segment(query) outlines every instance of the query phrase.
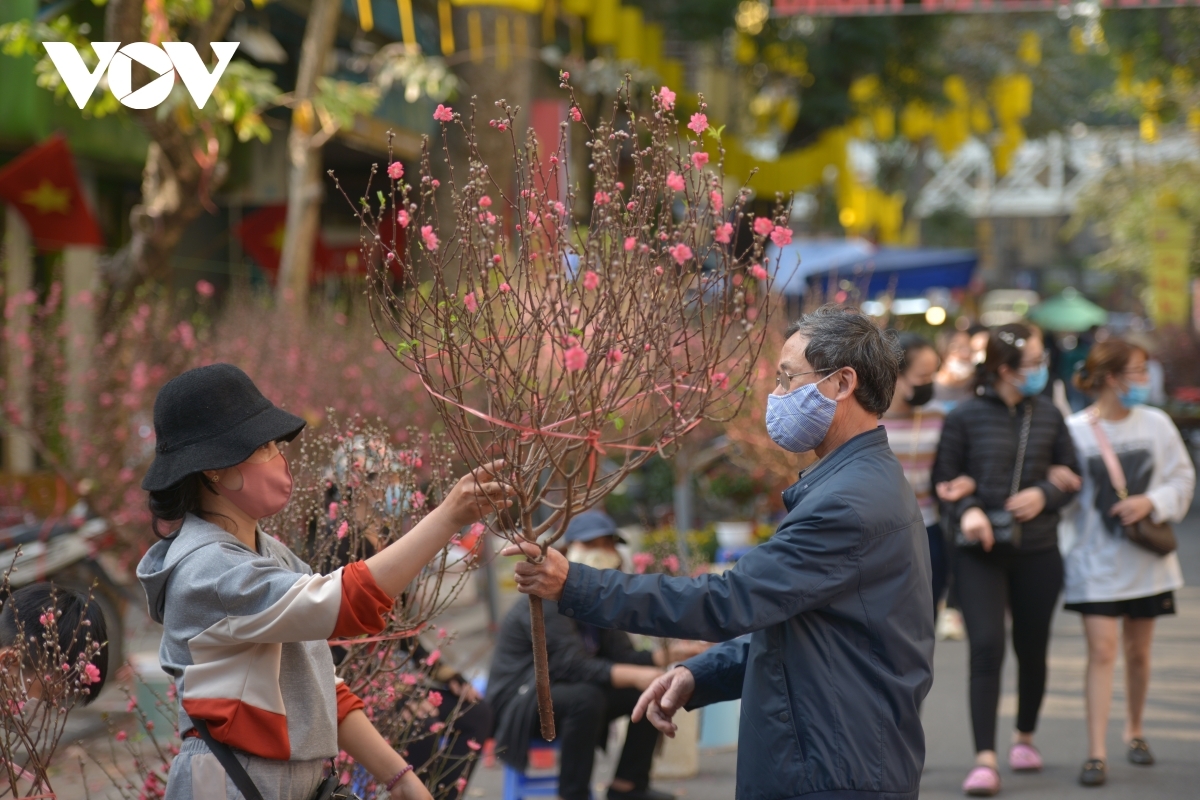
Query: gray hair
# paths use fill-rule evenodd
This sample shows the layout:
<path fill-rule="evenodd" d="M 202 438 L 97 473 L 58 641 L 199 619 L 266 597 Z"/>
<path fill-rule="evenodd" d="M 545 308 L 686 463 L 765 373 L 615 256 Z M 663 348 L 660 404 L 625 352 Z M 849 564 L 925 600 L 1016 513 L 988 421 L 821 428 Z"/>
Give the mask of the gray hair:
<path fill-rule="evenodd" d="M 859 382 L 854 395 L 864 409 L 880 416 L 890 407 L 903 356 L 895 331 L 879 329 L 871 319 L 857 309 L 826 305 L 802 316 L 788 326 L 786 333 L 787 339 L 799 334 L 808 340 L 804 356 L 815 371 L 830 372 L 847 367 L 855 370 Z"/>

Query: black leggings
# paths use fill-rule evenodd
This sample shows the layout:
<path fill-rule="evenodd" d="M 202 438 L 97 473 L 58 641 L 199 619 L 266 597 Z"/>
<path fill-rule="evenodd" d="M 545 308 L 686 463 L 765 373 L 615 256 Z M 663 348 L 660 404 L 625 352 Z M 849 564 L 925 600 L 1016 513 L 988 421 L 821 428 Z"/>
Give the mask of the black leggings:
<path fill-rule="evenodd" d="M 1028 553 L 998 550 L 988 554 L 977 548 L 962 548 L 955 556 L 955 569 L 960 605 L 969 641 L 970 657 L 969 699 L 976 752 L 995 749 L 997 718 L 1005 644 L 1005 609 L 1011 609 L 1013 645 L 1018 664 L 1018 696 L 1017 731 L 1024 733 L 1034 733 L 1044 694 L 1047 672 L 1047 654 L 1051 624 L 1063 580 L 1063 562 L 1056 546 L 1050 550 Z"/>

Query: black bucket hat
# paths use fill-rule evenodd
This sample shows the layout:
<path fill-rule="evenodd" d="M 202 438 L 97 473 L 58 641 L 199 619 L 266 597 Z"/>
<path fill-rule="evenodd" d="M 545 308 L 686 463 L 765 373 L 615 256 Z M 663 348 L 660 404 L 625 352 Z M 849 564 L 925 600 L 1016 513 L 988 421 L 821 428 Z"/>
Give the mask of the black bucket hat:
<path fill-rule="evenodd" d="M 305 427 L 304 420 L 277 407 L 263 396 L 248 376 L 238 367 L 223 362 L 186 371 L 164 385 L 156 397 L 154 408 L 154 424 L 156 436 L 156 456 L 141 484 L 144 490 L 157 491 L 169 488 L 191 474 L 205 470 L 226 468 L 243 462 L 260 447 L 272 441 L 290 441 Z"/>

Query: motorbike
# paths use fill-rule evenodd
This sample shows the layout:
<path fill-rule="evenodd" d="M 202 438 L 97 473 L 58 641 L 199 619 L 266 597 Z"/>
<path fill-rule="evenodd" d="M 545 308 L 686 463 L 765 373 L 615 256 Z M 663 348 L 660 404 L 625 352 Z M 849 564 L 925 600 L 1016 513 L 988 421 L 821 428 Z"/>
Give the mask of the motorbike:
<path fill-rule="evenodd" d="M 125 592 L 95 556 L 116 542 L 115 533 L 103 518 L 88 515 L 87 507 L 81 503 L 61 517 L 40 520 L 34 514 L 5 509 L 0 512 L 0 575 L 9 570 L 9 584 L 14 590 L 39 581 L 49 581 L 60 587 L 89 595 L 104 614 L 108 636 L 109 665 L 124 664 L 124 615 L 128 601 Z"/>

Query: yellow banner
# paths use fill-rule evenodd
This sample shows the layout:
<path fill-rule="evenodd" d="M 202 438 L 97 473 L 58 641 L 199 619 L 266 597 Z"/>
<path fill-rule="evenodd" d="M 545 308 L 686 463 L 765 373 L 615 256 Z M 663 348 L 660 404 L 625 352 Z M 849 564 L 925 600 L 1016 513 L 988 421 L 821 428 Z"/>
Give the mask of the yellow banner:
<path fill-rule="evenodd" d="M 527 13 L 540 13 L 543 9 L 545 0 L 450 0 L 453 6 L 497 6 Z"/>
<path fill-rule="evenodd" d="M 1189 317 L 1189 262 L 1191 243 L 1191 230 L 1189 224 L 1170 211 L 1163 211 L 1150 218 L 1149 226 L 1149 266 L 1148 273 L 1151 292 L 1150 314 L 1156 325 L 1185 325 Z"/>

